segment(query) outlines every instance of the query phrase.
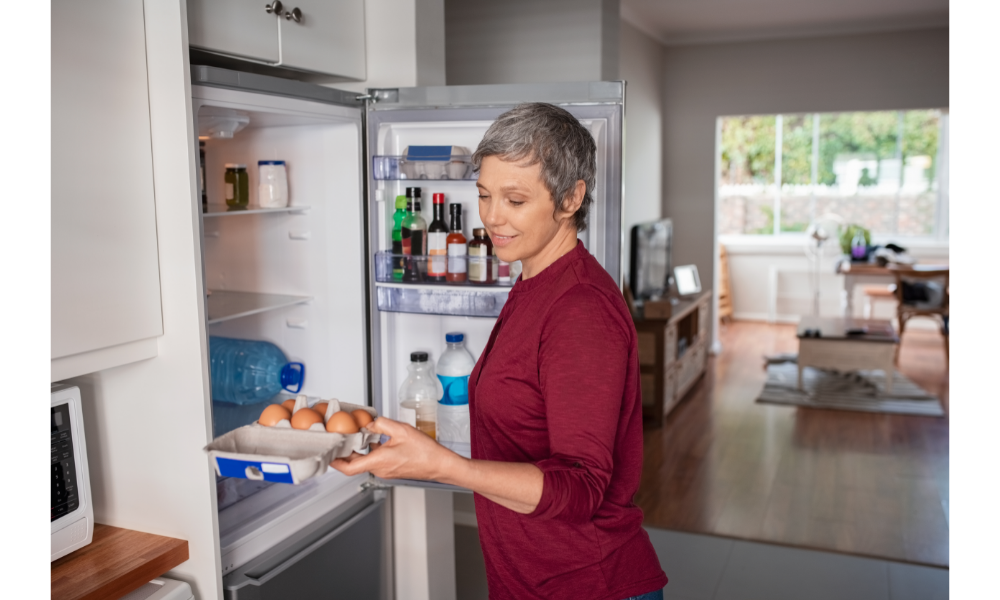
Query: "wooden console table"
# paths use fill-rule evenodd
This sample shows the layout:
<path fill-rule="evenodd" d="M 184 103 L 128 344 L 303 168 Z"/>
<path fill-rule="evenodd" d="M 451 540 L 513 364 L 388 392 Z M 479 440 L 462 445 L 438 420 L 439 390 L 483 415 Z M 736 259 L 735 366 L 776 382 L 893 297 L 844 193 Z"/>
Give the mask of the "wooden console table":
<path fill-rule="evenodd" d="M 120 597 L 139 588 L 189 559 L 188 541 L 99 524 L 95 524 L 92 543 L 69 554 L 51 563 L 51 600 L 93 600 Z"/>
<path fill-rule="evenodd" d="M 659 427 L 667 415 L 693 386 L 705 371 L 711 335 L 710 316 L 711 291 L 707 290 L 694 297 L 681 300 L 673 306 L 671 318 L 663 320 L 633 318 L 638 336 L 643 421 Z"/>

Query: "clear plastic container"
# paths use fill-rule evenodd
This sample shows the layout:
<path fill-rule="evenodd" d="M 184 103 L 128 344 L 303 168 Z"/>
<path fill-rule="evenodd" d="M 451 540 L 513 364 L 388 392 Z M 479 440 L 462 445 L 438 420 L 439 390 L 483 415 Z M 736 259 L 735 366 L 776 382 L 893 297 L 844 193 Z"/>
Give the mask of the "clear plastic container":
<path fill-rule="evenodd" d="M 277 346 L 269 342 L 228 338 L 212 336 L 210 340 L 210 352 L 212 395 L 212 401 L 244 405 L 262 402 L 277 395 L 283 389 L 293 393 L 301 391 L 305 369 L 303 363 L 291 363 Z"/>
<path fill-rule="evenodd" d="M 285 161 L 277 160 L 270 161 L 262 160 L 258 162 L 259 177 L 258 182 L 258 204 L 263 208 L 282 208 L 288 206 L 289 202 L 287 175 Z"/>
<path fill-rule="evenodd" d="M 404 286 L 396 287 L 376 286 L 377 308 L 381 311 L 426 314 L 478 317 L 498 317 L 509 295 L 509 289 L 482 290 L 466 287 L 448 289 L 445 285 L 437 288 L 411 288 Z"/>
<path fill-rule="evenodd" d="M 439 386 L 434 374 L 433 365 L 426 352 L 414 352 L 410 354 L 411 362 L 407 368 L 409 375 L 400 388 L 399 393 L 400 407 L 400 418 L 401 422 L 407 422 L 432 438 L 436 440 L 437 402 L 440 397 Z"/>
<path fill-rule="evenodd" d="M 478 177 L 472 168 L 471 155 L 452 155 L 446 160 L 412 160 L 405 156 L 373 156 L 373 173 L 374 180 L 474 180 Z"/>
<path fill-rule="evenodd" d="M 447 348 L 438 361 L 437 374 L 443 388 L 443 394 L 437 406 L 438 430 L 438 439 L 442 442 L 453 442 L 470 443 L 470 424 L 468 388 L 469 377 L 475 366 L 475 360 L 464 344 L 464 336 L 461 332 L 446 333 Z"/>

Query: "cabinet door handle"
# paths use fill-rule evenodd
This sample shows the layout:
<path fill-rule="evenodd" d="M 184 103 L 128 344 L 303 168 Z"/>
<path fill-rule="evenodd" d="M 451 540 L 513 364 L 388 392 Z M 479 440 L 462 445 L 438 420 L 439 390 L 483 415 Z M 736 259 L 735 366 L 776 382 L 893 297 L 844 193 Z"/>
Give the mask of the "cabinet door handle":
<path fill-rule="evenodd" d="M 274 14 L 280 17 L 282 13 L 282 4 L 279 0 L 275 0 L 270 4 L 265 5 L 265 9 L 268 14 Z"/>
<path fill-rule="evenodd" d="M 290 11 L 285 12 L 285 18 L 288 20 L 293 20 L 297 23 L 301 23 L 303 17 L 301 11 L 297 6 Z"/>

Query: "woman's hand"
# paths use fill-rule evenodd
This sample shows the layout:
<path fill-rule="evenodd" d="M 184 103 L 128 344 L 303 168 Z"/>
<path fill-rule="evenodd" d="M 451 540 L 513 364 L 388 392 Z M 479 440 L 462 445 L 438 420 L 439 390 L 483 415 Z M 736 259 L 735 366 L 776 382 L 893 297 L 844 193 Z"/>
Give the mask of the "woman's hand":
<path fill-rule="evenodd" d="M 350 457 L 336 459 L 329 465 L 347 475 L 354 475 L 365 472 L 370 472 L 376 476 L 385 479 L 401 479 L 440 480 L 448 473 L 456 472 L 463 458 L 439 444 L 431 438 L 410 425 L 391 420 L 384 417 L 380 417 L 366 427 L 369 431 L 386 435 L 390 438 L 387 442 L 373 448 L 366 456 L 353 453 Z"/>

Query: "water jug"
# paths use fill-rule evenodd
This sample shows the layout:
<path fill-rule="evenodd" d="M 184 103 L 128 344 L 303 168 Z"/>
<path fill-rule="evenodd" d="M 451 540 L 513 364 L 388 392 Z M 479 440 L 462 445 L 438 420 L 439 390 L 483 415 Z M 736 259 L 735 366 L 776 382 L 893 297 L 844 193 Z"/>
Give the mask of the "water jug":
<path fill-rule="evenodd" d="M 262 402 L 275 396 L 283 389 L 296 394 L 301 390 L 305 369 L 303 363 L 290 363 L 282 351 L 272 343 L 264 341 L 246 340 L 211 336 L 210 341 L 212 400 L 244 405 Z"/>

